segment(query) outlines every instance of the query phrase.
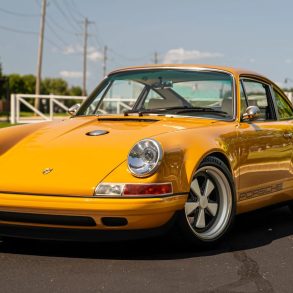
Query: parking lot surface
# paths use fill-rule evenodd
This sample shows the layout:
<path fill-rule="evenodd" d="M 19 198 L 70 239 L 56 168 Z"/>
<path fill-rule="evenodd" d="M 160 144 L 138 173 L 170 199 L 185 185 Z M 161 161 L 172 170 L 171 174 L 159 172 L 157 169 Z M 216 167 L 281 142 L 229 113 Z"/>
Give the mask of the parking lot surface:
<path fill-rule="evenodd" d="M 195 247 L 188 249 L 174 243 L 167 237 L 127 242 L 105 243 L 78 243 L 46 241 L 3 240 L 0 244 L 0 280 L 1 292 L 214 292 L 241 292 L 293 292 L 293 216 L 287 207 L 264 210 L 238 216 L 231 234 L 224 242 L 213 248 L 201 248 Z"/>

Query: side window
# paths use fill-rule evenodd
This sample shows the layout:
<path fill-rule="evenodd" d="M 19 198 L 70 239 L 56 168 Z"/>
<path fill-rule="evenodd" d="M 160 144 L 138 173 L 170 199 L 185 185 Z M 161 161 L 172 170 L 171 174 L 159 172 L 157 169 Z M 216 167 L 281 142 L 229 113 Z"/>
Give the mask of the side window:
<path fill-rule="evenodd" d="M 245 88 L 245 93 L 247 98 L 248 106 L 256 106 L 260 109 L 261 113 L 259 120 L 272 120 L 273 118 L 272 107 L 271 109 L 270 103 L 269 88 L 268 86 L 260 82 L 249 80 L 243 80 L 244 90 Z"/>
<path fill-rule="evenodd" d="M 282 120 L 284 120 L 293 119 L 293 113 L 292 108 L 288 103 L 278 92 L 274 90 L 274 94 L 277 108 L 277 111 L 279 115 L 279 119 Z"/>

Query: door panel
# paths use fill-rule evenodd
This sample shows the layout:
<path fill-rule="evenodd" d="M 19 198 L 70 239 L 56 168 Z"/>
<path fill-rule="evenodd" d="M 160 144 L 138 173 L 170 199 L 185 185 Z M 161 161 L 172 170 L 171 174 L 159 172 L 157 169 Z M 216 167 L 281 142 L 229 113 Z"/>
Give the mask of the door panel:
<path fill-rule="evenodd" d="M 280 121 L 279 110 L 275 99 L 275 95 L 270 85 L 257 80 L 246 78 L 241 81 L 241 109 L 251 105 L 259 107 L 261 113 L 260 117 L 256 121 L 248 122 L 241 122 L 238 129 L 239 133 L 239 195 L 239 201 L 244 201 L 253 199 L 256 204 L 255 208 L 281 201 L 286 200 L 292 192 L 293 183 L 291 158 L 292 154 L 292 125 L 290 121 Z"/>
<path fill-rule="evenodd" d="M 272 194 L 276 192 L 281 193 L 289 188 L 292 188 L 292 168 L 291 164 L 292 146 L 291 139 L 286 135 L 291 132 L 291 125 L 287 122 L 256 122 L 254 123 L 241 123 L 239 126 L 239 153 L 240 157 L 239 184 L 239 200 L 243 200 Z"/>

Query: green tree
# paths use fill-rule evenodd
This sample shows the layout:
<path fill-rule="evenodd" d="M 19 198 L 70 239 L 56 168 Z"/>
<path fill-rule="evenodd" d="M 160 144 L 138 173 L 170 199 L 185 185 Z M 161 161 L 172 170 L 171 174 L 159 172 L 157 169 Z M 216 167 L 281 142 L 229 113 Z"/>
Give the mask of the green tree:
<path fill-rule="evenodd" d="M 77 86 L 72 86 L 68 91 L 68 95 L 75 96 L 80 96 L 82 95 L 82 91 L 81 87 Z"/>
<path fill-rule="evenodd" d="M 10 92 L 13 93 L 26 93 L 24 80 L 23 79 L 21 75 L 17 74 L 11 74 L 8 76 L 9 80 Z"/>
<path fill-rule="evenodd" d="M 41 88 L 41 93 L 44 94 L 50 94 L 63 95 L 67 95 L 68 87 L 68 85 L 66 81 L 60 78 L 46 78 L 42 81 Z"/>
<path fill-rule="evenodd" d="M 32 94 L 36 93 L 35 92 L 35 88 L 36 80 L 35 76 L 30 74 L 31 75 L 24 75 L 22 76 L 24 83 L 24 87 L 25 93 Z"/>

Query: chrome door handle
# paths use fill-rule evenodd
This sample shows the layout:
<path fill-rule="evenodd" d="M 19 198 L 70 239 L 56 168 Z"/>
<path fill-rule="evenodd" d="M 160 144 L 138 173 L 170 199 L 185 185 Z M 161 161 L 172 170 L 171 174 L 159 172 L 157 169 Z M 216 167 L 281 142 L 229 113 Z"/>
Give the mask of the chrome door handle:
<path fill-rule="evenodd" d="M 288 132 L 286 133 L 284 133 L 283 136 L 284 138 L 291 139 L 293 135 L 292 133 Z"/>

